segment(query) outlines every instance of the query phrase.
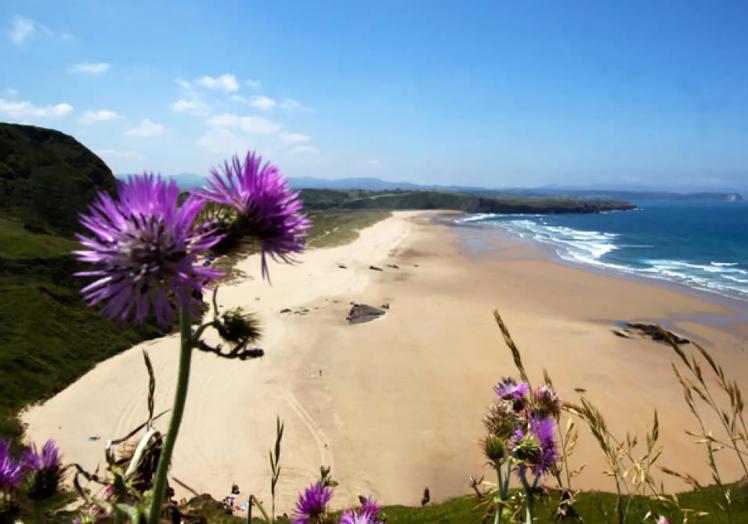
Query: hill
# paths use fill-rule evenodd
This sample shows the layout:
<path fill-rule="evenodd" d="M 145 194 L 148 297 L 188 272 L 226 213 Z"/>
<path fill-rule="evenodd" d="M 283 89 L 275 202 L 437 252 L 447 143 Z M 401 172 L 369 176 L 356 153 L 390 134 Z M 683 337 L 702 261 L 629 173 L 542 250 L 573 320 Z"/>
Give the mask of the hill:
<path fill-rule="evenodd" d="M 410 191 L 371 192 L 359 191 L 339 191 L 324 189 L 305 189 L 300 192 L 308 209 L 385 209 L 389 210 L 404 209 L 426 210 L 431 209 L 444 209 L 462 211 L 470 213 L 523 213 L 540 214 L 563 213 L 593 213 L 606 211 L 635 209 L 634 205 L 628 202 L 603 200 L 570 200 L 546 198 L 535 198 L 505 197 L 501 198 L 485 197 L 466 193 L 422 190 Z"/>
<path fill-rule="evenodd" d="M 91 200 L 99 190 L 113 191 L 116 179 L 102 160 L 72 137 L 54 130 L 31 126 L 0 123 L 0 214 L 23 222 L 26 229 L 38 232 L 58 232 L 69 233 L 77 227 L 77 215 Z"/>
<path fill-rule="evenodd" d="M 433 185 L 422 185 L 405 182 L 392 182 L 374 178 L 355 178 L 325 179 L 310 177 L 290 178 L 290 185 L 297 189 L 320 189 L 374 191 L 416 190 L 465 193 L 496 198 L 532 198 L 570 200 L 663 200 L 726 201 L 743 201 L 741 193 L 725 191 L 718 192 L 712 191 L 682 192 L 642 189 L 634 190 L 599 188 L 565 188 L 561 187 L 523 188 L 511 188 L 499 189 L 471 186 L 449 185 L 445 186 Z"/>
<path fill-rule="evenodd" d="M 160 332 L 149 325 L 136 329 L 111 323 L 82 302 L 79 294 L 80 280 L 71 275 L 79 268 L 69 252 L 77 246 L 74 235 L 77 228 L 77 217 L 98 191 L 111 191 L 115 186 L 115 179 L 108 167 L 95 155 L 73 138 L 57 131 L 30 126 L 0 124 L 0 437 L 18 437 L 22 433 L 14 414 L 27 403 L 42 399 L 60 390 L 99 361 Z"/>

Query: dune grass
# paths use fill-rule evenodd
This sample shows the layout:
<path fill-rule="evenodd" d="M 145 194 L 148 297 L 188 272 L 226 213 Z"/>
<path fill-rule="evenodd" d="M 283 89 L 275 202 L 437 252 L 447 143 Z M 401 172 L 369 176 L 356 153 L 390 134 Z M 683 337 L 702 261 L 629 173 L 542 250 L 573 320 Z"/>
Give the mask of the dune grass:
<path fill-rule="evenodd" d="M 325 247 L 332 247 L 347 244 L 358 238 L 359 232 L 363 229 L 390 216 L 390 212 L 381 210 L 328 209 L 311 211 L 310 216 L 313 225 L 309 233 L 309 246 L 314 248 Z"/>

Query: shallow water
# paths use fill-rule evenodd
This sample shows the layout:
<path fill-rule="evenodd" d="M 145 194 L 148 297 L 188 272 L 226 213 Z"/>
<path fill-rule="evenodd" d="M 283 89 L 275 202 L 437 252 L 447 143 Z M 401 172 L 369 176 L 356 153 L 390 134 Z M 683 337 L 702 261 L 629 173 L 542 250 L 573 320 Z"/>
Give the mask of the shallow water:
<path fill-rule="evenodd" d="M 636 211 L 595 214 L 553 215 L 477 215 L 460 219 L 464 223 L 482 224 L 500 228 L 520 237 L 534 240 L 553 247 L 557 254 L 563 259 L 607 270 L 678 283 L 701 291 L 705 291 L 748 302 L 748 202 L 673 202 L 648 201 L 636 203 L 640 207 Z"/>

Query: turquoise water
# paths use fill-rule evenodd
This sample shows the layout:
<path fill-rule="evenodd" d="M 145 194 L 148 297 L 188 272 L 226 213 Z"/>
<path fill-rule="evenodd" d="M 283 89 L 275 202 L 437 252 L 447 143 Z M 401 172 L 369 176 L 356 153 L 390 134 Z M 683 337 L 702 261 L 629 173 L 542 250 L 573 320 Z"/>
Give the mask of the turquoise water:
<path fill-rule="evenodd" d="M 484 224 L 503 228 L 516 235 L 553 246 L 558 255 L 567 260 L 608 270 L 679 283 L 700 290 L 748 301 L 748 202 L 672 202 L 647 201 L 636 203 L 640 208 L 636 211 L 583 215 L 478 215 L 461 220 L 462 222 Z"/>

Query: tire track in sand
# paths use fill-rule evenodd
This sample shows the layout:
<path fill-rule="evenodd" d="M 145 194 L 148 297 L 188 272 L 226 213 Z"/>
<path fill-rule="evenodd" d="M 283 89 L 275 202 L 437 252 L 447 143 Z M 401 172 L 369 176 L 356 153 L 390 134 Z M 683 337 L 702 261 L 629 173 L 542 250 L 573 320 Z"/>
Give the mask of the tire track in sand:
<path fill-rule="evenodd" d="M 288 404 L 291 409 L 295 412 L 310 432 L 318 447 L 320 458 L 320 466 L 330 467 L 334 471 L 335 471 L 333 454 L 329 447 L 327 438 L 324 432 L 310 414 L 288 388 L 280 387 L 281 394 Z"/>

